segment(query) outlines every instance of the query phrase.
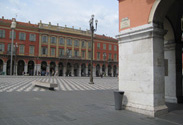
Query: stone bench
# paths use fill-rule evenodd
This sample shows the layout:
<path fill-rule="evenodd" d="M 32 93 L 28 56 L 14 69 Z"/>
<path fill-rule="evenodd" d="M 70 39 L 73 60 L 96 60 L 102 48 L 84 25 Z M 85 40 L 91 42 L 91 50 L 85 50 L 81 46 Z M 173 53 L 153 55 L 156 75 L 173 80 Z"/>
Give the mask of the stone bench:
<path fill-rule="evenodd" d="M 50 90 L 54 90 L 55 87 L 58 87 L 58 84 L 54 83 L 43 82 L 37 81 L 33 81 L 32 84 L 36 86 L 47 88 Z"/>

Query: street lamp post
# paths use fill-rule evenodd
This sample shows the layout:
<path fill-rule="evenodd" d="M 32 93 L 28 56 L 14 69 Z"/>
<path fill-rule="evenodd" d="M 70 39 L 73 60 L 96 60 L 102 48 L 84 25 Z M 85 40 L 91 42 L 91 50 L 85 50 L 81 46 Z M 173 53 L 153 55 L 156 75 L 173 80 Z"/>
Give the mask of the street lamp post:
<path fill-rule="evenodd" d="M 90 21 L 89 20 L 91 34 L 91 40 L 92 44 L 91 48 L 92 46 L 91 51 L 91 74 L 90 72 L 91 76 L 90 74 L 90 80 L 89 84 L 94 84 L 93 79 L 93 37 L 94 31 L 98 30 L 97 29 L 97 26 L 98 20 L 95 20 L 96 27 L 94 29 L 94 23 L 93 25 L 94 21 L 94 15 L 92 15 Z"/>
<path fill-rule="evenodd" d="M 17 75 L 17 57 L 16 59 L 17 55 L 17 51 L 18 45 L 19 44 L 15 43 L 15 58 L 14 62 L 15 68 L 15 75 Z"/>
<path fill-rule="evenodd" d="M 11 48 L 11 57 L 10 70 L 10 75 L 12 75 L 12 70 L 13 64 L 12 66 L 13 54 L 13 47 L 14 33 L 14 29 L 16 28 L 16 24 L 15 19 L 14 17 L 11 24 L 12 33 L 12 37 Z"/>

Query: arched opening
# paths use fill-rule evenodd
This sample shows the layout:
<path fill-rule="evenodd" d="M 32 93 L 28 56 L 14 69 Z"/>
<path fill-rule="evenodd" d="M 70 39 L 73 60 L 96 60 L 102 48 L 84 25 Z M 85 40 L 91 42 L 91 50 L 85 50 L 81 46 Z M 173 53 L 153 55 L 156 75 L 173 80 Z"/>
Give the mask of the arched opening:
<path fill-rule="evenodd" d="M 32 76 L 34 75 L 34 62 L 32 60 L 28 62 L 28 74 Z"/>
<path fill-rule="evenodd" d="M 46 74 L 47 62 L 43 61 L 41 63 L 41 76 L 45 76 Z"/>
<path fill-rule="evenodd" d="M 86 76 L 86 66 L 87 65 L 83 64 L 81 66 L 81 76 Z"/>
<path fill-rule="evenodd" d="M 7 61 L 6 74 L 9 75 L 10 75 L 10 60 Z M 13 76 L 14 68 L 14 60 L 12 63 L 12 74 Z"/>
<path fill-rule="evenodd" d="M 100 75 L 100 65 L 98 63 L 96 66 L 96 76 L 99 77 Z"/>
<path fill-rule="evenodd" d="M 67 63 L 67 65 L 66 76 L 71 76 L 72 75 L 71 70 L 72 72 L 72 67 L 70 63 Z"/>
<path fill-rule="evenodd" d="M 108 65 L 108 76 L 112 76 L 112 69 L 111 65 Z"/>
<path fill-rule="evenodd" d="M 55 72 L 55 68 L 56 66 L 55 62 L 51 62 L 50 65 L 50 75 L 53 76 L 54 76 Z"/>
<path fill-rule="evenodd" d="M 0 59 L 0 75 L 3 75 L 3 61 L 4 60 Z"/>
<path fill-rule="evenodd" d="M 182 63 L 182 57 L 183 43 L 182 38 L 183 28 L 183 20 L 182 16 L 183 14 L 183 10 L 182 5 L 183 7 L 183 1 L 180 1 L 172 0 L 167 3 L 167 1 L 165 0 L 161 0 L 161 1 L 156 8 L 153 14 L 154 14 L 152 19 L 155 24 L 162 25 L 162 29 L 166 30 L 167 33 L 164 37 L 164 49 L 165 69 L 165 100 L 166 102 L 177 103 L 183 103 L 183 92 L 182 73 L 182 68 L 183 70 Z"/>
<path fill-rule="evenodd" d="M 113 76 L 116 77 L 117 75 L 117 68 L 115 64 L 113 67 Z"/>
<path fill-rule="evenodd" d="M 76 64 L 74 64 L 74 76 L 78 76 L 79 74 L 79 66 L 76 62 Z"/>
<path fill-rule="evenodd" d="M 23 60 L 19 60 L 18 62 L 17 73 L 19 75 L 24 75 L 25 74 L 24 70 L 25 62 Z"/>
<path fill-rule="evenodd" d="M 88 64 L 88 76 L 90 76 L 91 72 L 91 64 Z"/>
<path fill-rule="evenodd" d="M 59 71 L 59 76 L 63 76 L 63 69 L 64 67 L 62 62 L 60 62 L 58 66 L 59 70 L 58 73 Z"/>
<path fill-rule="evenodd" d="M 154 12 L 152 17 L 152 21 L 149 21 L 149 23 L 144 23 L 133 28 L 125 29 L 121 31 L 118 37 L 119 41 L 119 78 L 119 90 L 125 91 L 125 97 L 123 101 L 126 108 L 133 111 L 142 113 L 153 116 L 157 116 L 162 114 L 167 113 L 168 110 L 165 101 L 174 102 L 183 102 L 183 98 L 182 71 L 182 53 L 183 43 L 181 40 L 182 36 L 181 25 L 181 20 L 183 13 L 183 0 L 170 0 L 168 3 L 167 0 L 155 1 L 157 3 L 155 8 L 152 8 Z M 108 73 L 110 77 L 110 69 L 115 67 L 108 66 Z M 128 19 L 132 22 L 130 23 L 135 23 L 135 20 Z M 140 20 L 142 16 L 138 16 L 138 20 Z M 143 10 L 141 10 L 141 11 L 143 15 Z M 127 18 L 130 15 L 126 15 Z M 133 16 L 135 17 L 135 12 Z M 167 36 L 164 34 L 168 34 Z"/>
<path fill-rule="evenodd" d="M 106 67 L 103 63 L 102 68 L 102 73 L 105 77 L 106 75 Z"/>

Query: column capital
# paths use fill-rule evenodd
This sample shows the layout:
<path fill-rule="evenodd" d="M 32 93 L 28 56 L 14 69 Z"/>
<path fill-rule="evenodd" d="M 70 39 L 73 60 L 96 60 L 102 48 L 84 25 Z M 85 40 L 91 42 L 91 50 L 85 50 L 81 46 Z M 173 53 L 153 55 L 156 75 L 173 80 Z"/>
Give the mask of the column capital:
<path fill-rule="evenodd" d="M 167 31 L 159 27 L 158 25 L 154 24 L 147 24 L 133 28 L 121 31 L 119 34 L 118 36 L 117 34 L 117 39 L 119 40 L 119 44 L 130 42 L 133 42 L 145 39 L 154 38 L 163 38 L 164 36 L 167 32 Z"/>

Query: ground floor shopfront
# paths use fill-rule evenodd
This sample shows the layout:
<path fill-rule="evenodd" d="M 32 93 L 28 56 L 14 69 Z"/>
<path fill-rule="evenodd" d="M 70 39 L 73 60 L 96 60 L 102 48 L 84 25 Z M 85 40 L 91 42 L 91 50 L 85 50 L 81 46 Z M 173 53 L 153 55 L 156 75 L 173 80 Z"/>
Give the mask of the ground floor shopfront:
<path fill-rule="evenodd" d="M 91 67 L 90 60 L 69 59 L 56 59 L 50 58 L 52 59 L 46 58 L 21 58 L 21 57 L 13 61 L 13 66 L 12 71 L 14 75 L 40 75 L 44 76 L 47 75 L 54 76 L 52 75 L 65 76 L 90 76 L 91 72 Z M 97 77 L 102 75 L 105 76 L 109 76 L 114 77 L 118 75 L 118 68 L 117 62 L 101 61 L 94 61 L 93 70 L 93 76 L 97 76 Z M 3 75 L 10 75 L 10 58 L 6 58 L 0 57 L 0 74 Z"/>

